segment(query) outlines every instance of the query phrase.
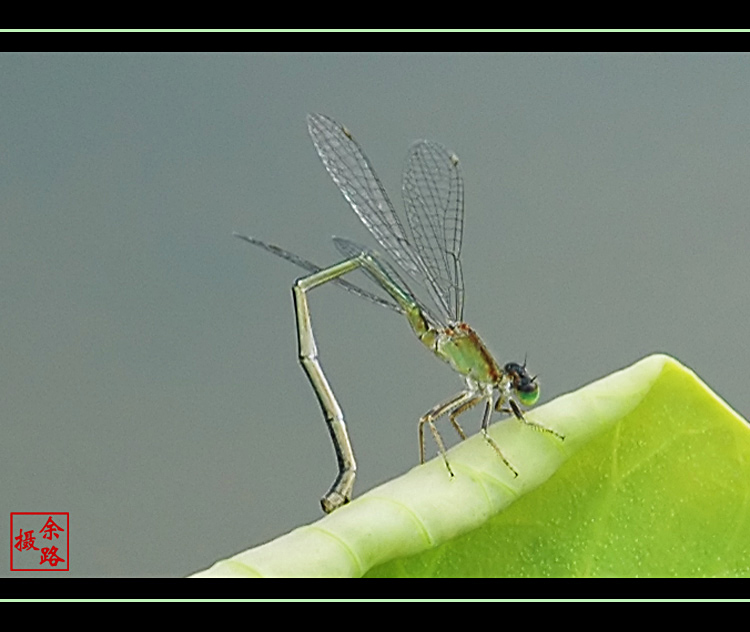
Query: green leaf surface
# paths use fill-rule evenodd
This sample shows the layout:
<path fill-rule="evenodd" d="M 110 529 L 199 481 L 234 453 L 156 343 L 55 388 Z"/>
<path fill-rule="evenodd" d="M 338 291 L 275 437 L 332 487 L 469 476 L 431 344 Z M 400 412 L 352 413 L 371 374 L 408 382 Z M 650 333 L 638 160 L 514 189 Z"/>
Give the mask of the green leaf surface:
<path fill-rule="evenodd" d="M 493 424 L 490 433 L 519 472 L 516 479 L 479 434 L 448 451 L 455 477 L 449 477 L 441 459 L 435 459 L 363 495 L 332 514 L 197 573 L 195 577 L 703 577 L 750 577 L 750 426 L 691 371 L 667 355 L 652 355 L 629 367 L 533 410 L 526 417 L 566 436 L 564 441 L 513 420 Z"/>

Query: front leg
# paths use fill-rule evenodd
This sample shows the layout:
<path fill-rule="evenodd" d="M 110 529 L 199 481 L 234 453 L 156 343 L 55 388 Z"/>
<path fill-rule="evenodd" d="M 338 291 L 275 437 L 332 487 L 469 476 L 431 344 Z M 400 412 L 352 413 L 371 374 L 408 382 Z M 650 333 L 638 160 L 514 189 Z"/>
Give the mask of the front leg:
<path fill-rule="evenodd" d="M 528 420 L 524 415 L 517 403 L 513 399 L 509 399 L 508 401 L 511 407 L 510 409 L 501 407 L 503 405 L 499 397 L 496 409 L 500 412 L 508 414 L 512 414 L 519 420 L 526 424 L 542 432 L 545 432 L 554 435 L 562 441 L 566 438 L 557 432 L 540 424 Z"/>

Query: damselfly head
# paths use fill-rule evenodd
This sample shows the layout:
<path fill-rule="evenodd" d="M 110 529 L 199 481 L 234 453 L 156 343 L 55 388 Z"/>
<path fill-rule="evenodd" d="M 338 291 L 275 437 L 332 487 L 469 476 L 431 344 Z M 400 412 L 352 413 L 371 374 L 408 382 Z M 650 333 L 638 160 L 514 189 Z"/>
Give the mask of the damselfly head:
<path fill-rule="evenodd" d="M 504 372 L 512 379 L 512 386 L 521 404 L 527 407 L 533 406 L 538 401 L 540 394 L 539 384 L 537 381 L 537 376 L 531 377 L 527 371 L 525 361 L 523 365 L 516 363 L 507 363 L 504 367 Z"/>

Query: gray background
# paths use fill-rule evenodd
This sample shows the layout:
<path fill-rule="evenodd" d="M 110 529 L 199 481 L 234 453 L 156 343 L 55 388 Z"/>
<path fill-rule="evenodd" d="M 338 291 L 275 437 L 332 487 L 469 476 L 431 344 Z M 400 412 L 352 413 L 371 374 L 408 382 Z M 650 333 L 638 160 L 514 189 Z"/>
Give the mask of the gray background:
<path fill-rule="evenodd" d="M 531 370 L 539 373 L 545 402 L 655 352 L 669 352 L 691 367 L 743 415 L 749 410 L 747 326 L 750 58 L 744 55 L 466 54 L 1 55 L 0 60 L 0 318 L 1 372 L 0 511 L 70 511 L 72 570 L 63 576 L 182 576 L 320 517 L 318 500 L 334 478 L 336 464 L 318 404 L 297 362 L 290 287 L 299 270 L 230 236 L 236 229 L 272 241 L 324 265 L 337 260 L 332 233 L 367 243 L 368 235 L 326 174 L 306 133 L 305 113 L 324 112 L 350 127 L 400 208 L 400 176 L 409 142 L 419 137 L 439 140 L 460 155 L 466 180 L 465 315 L 502 362 L 527 358 Z M 422 348 L 400 317 L 333 288 L 321 288 L 311 300 L 323 363 L 345 410 L 359 464 L 358 494 L 411 468 L 418 462 L 416 421 L 423 412 L 461 387 L 459 378 Z M 481 419 L 462 421 L 474 433 Z"/>

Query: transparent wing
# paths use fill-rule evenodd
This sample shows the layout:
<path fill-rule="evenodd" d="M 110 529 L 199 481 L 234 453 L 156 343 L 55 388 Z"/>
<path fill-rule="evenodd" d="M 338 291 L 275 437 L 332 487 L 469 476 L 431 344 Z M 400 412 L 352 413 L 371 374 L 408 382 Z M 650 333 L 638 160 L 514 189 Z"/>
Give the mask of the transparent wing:
<path fill-rule="evenodd" d="M 413 144 L 410 150 L 404 175 L 402 191 L 408 224 L 411 230 L 412 243 L 441 297 L 441 304 L 449 306 L 449 317 L 455 321 L 463 321 L 464 286 L 460 258 L 463 230 L 464 206 L 464 187 L 458 159 L 455 155 L 439 143 L 423 140 Z"/>
<path fill-rule="evenodd" d="M 311 272 L 317 272 L 325 269 L 297 255 L 272 244 L 268 244 L 256 238 L 236 233 L 234 233 L 235 236 L 261 248 L 277 256 L 293 263 L 302 268 Z M 382 297 L 349 282 L 342 278 L 332 279 L 335 284 L 360 297 L 397 312 L 403 315 L 404 311 L 391 297 Z"/>
<path fill-rule="evenodd" d="M 354 257 L 362 253 L 366 253 L 377 261 L 385 270 L 394 282 L 417 302 L 415 295 L 408 284 L 393 266 L 376 252 L 370 249 L 348 239 L 334 236 L 333 240 L 337 250 L 347 258 Z M 425 305 L 419 302 L 421 309 L 427 318 L 432 320 L 436 324 L 441 323 Z M 368 270 L 364 268 L 360 270 L 369 277 L 369 279 L 379 286 L 381 285 L 378 279 Z"/>
<path fill-rule="evenodd" d="M 451 305 L 441 284 L 433 278 L 427 266 L 422 260 L 418 251 L 410 242 L 402 224 L 383 186 L 364 153 L 346 128 L 324 115 L 310 114 L 308 118 L 308 128 L 317 151 L 324 165 L 334 181 L 357 215 L 386 253 L 412 278 L 426 287 L 444 320 L 454 319 L 455 306 Z"/>

